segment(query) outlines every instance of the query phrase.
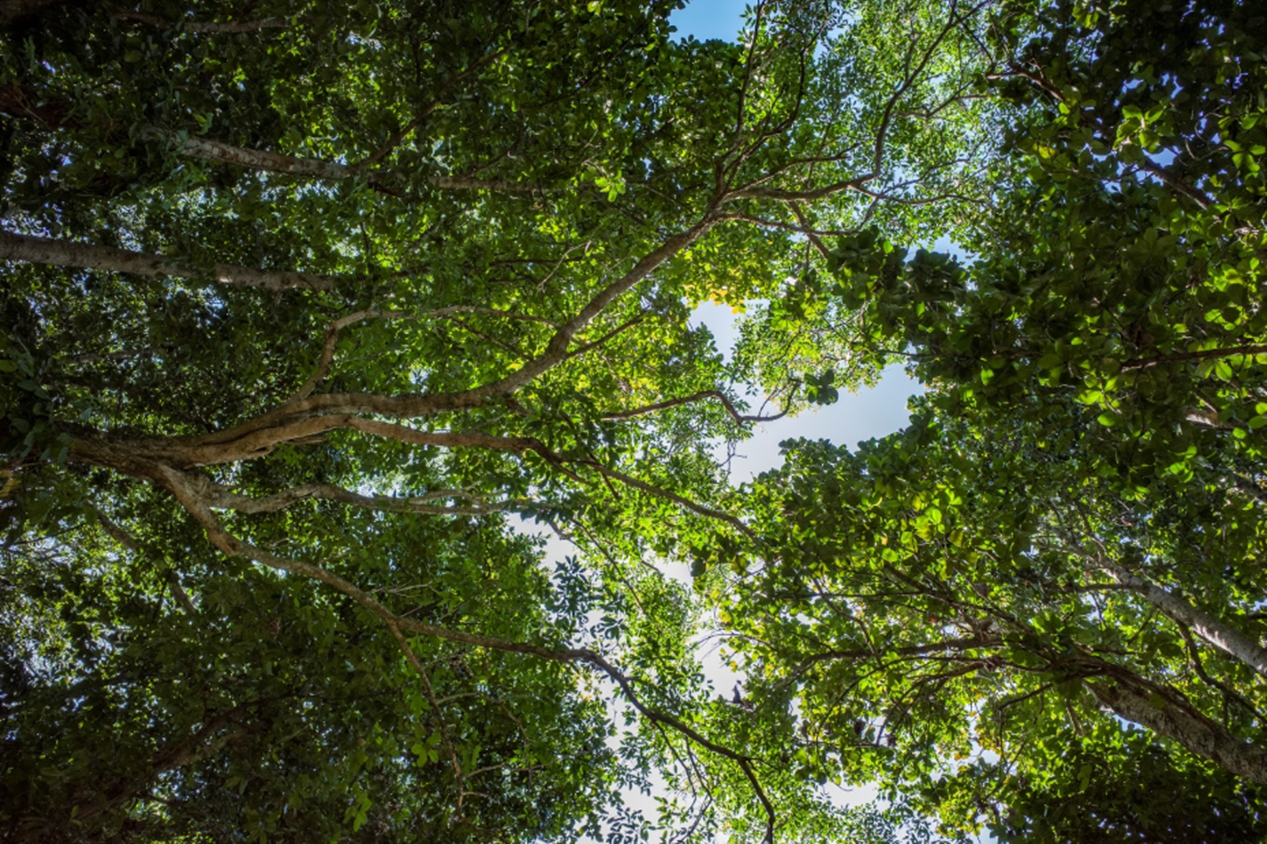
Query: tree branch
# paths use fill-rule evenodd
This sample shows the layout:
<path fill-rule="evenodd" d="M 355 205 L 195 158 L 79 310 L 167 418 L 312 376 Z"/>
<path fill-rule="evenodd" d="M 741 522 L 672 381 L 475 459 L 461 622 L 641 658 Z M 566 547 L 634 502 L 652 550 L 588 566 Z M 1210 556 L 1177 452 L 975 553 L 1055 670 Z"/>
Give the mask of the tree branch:
<path fill-rule="evenodd" d="M 218 262 L 206 270 L 190 267 L 179 261 L 155 255 L 114 248 L 57 240 L 0 230 L 0 260 L 13 260 L 83 269 L 93 269 L 133 274 L 150 277 L 165 276 L 198 280 L 210 276 L 212 280 L 227 285 L 277 291 L 295 289 L 332 290 L 341 279 L 335 276 L 284 270 L 263 270 Z"/>
<path fill-rule="evenodd" d="M 646 705 L 635 690 L 633 680 L 596 651 L 580 648 L 553 648 L 446 628 L 396 615 L 369 594 L 345 579 L 321 567 L 303 561 L 281 558 L 240 539 L 225 531 L 198 490 L 199 484 L 190 475 L 161 466 L 157 471 L 160 481 L 204 530 L 213 545 L 230 556 L 244 557 L 265 566 L 310 578 L 331 586 L 380 619 L 395 636 L 409 658 L 413 651 L 403 636 L 406 632 L 500 652 L 525 654 L 564 664 L 584 663 L 600 670 L 615 682 L 631 705 L 647 719 L 670 728 L 706 749 L 733 762 L 743 771 L 767 813 L 767 841 L 772 843 L 775 811 L 751 767 L 751 758 L 711 740 L 674 716 L 661 712 Z M 420 665 L 415 654 L 410 664 Z"/>
<path fill-rule="evenodd" d="M 330 483 L 314 483 L 297 486 L 271 495 L 256 498 L 235 493 L 219 484 L 212 484 L 200 490 L 212 508 L 232 510 L 247 514 L 271 513 L 283 510 L 301 501 L 315 499 L 328 500 L 372 510 L 433 515 L 481 516 L 505 510 L 520 502 L 485 502 L 470 494 L 457 490 L 437 490 L 418 496 L 405 498 L 377 495 L 362 495 Z M 445 506 L 428 503 L 434 501 L 461 498 L 472 502 L 470 506 Z"/>
<path fill-rule="evenodd" d="M 638 417 L 659 411 L 711 398 L 720 402 L 737 424 L 759 423 L 778 420 L 786 415 L 788 411 L 769 416 L 740 414 L 729 398 L 719 390 L 703 390 L 681 398 L 667 400 L 623 411 L 609 412 L 602 417 L 603 421 L 616 421 Z"/>
<path fill-rule="evenodd" d="M 602 475 L 618 480 L 625 484 L 676 504 L 700 515 L 725 522 L 750 538 L 755 538 L 754 532 L 738 518 L 727 513 L 701 505 L 674 493 L 605 466 L 595 461 L 587 461 L 586 464 L 591 466 Z"/>

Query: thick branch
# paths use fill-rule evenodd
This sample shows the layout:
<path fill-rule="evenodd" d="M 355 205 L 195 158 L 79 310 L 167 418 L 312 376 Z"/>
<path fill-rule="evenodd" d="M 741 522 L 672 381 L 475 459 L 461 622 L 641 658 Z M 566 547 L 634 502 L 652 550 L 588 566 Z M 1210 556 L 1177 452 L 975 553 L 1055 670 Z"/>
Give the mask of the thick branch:
<path fill-rule="evenodd" d="M 331 290 L 340 279 L 334 276 L 283 270 L 263 270 L 222 263 L 218 263 L 207 270 L 192 268 L 178 261 L 161 256 L 110 247 L 97 246 L 0 231 L 0 260 L 13 260 L 83 269 L 92 269 L 134 274 L 150 277 L 161 276 L 195 279 L 210 277 L 215 281 L 232 286 L 250 287 L 274 291 L 295 289 Z"/>
<path fill-rule="evenodd" d="M 1247 665 L 1263 676 L 1267 678 L 1267 651 L 1252 638 L 1233 628 L 1217 618 L 1145 579 L 1131 573 L 1115 563 L 1102 553 L 1086 557 L 1096 566 L 1118 582 L 1140 595 L 1173 621 L 1190 628 L 1201 638 Z"/>
<path fill-rule="evenodd" d="M 1159 690 L 1141 689 L 1122 681 L 1106 680 L 1086 683 L 1098 700 L 1121 717 L 1141 725 L 1160 735 L 1174 740 L 1193 753 L 1214 762 L 1234 774 L 1261 784 L 1267 784 L 1267 749 L 1243 741 L 1215 722 L 1177 703 Z"/>

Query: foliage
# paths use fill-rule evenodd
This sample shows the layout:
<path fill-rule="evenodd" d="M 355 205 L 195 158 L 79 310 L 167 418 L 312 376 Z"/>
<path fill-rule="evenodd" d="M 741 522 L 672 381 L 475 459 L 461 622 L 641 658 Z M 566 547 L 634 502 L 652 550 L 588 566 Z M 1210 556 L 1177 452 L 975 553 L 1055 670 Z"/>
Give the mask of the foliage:
<path fill-rule="evenodd" d="M 710 444 L 744 438 L 757 419 L 744 400 L 761 391 L 785 413 L 830 400 L 834 346 L 791 322 L 728 365 L 687 315 L 705 298 L 735 305 L 776 297 L 826 237 L 875 223 L 897 238 L 931 230 L 949 193 L 974 194 L 995 105 L 968 95 L 989 57 L 982 9 L 921 2 L 758 4 L 743 45 L 671 39 L 668 2 L 481 3 L 411 0 L 342 4 L 314 0 L 181 4 L 160 0 L 112 7 L 34 2 L 0 10 L 0 143 L 4 143 L 0 375 L 3 470 L 6 748 L 0 816 L 11 840 L 350 839 L 570 840 L 582 834 L 641 835 L 618 798 L 660 769 L 680 786 L 663 815 L 679 834 L 772 840 L 776 825 L 800 837 L 898 836 L 897 816 L 835 811 L 784 766 L 770 724 L 712 696 L 690 645 L 701 616 L 688 591 L 654 569 L 659 558 L 712 555 L 715 525 L 733 542 L 750 533 Z M 581 555 L 548 572 L 512 517 L 531 520 L 577 543 Z M 875 366 L 862 360 L 849 377 L 869 378 Z"/>
<path fill-rule="evenodd" d="M 786 733 L 806 776 L 884 782 L 892 792 L 918 792 L 949 833 L 989 829 L 1006 840 L 1210 840 L 1217 828 L 1240 841 L 1263 838 L 1260 788 L 1267 780 L 1262 743 L 1262 556 L 1264 357 L 1261 266 L 1266 208 L 1256 131 L 1263 107 L 1263 15 L 1251 4 L 1123 4 L 1041 4 L 1032 17 L 1001 17 L 995 33 L 1016 51 L 991 77 L 1021 108 L 993 212 L 964 240 L 971 262 L 919 250 L 912 255 L 875 231 L 850 234 L 830 244 L 818 273 L 769 305 L 768 322 L 812 308 L 863 356 L 903 359 L 928 388 L 906 432 L 850 450 L 823 443 L 791 442 L 785 467 L 755 482 L 749 506 L 757 539 L 740 550 L 749 558 L 725 589 L 715 591 L 751 675 L 771 694 L 794 700 L 797 717 Z M 1158 803 L 1136 788 L 1145 775 L 1152 794 L 1186 794 L 1189 804 Z"/>
<path fill-rule="evenodd" d="M 1050 764 L 1032 769 L 1024 776 L 1011 776 L 997 764 L 970 766 L 936 786 L 937 800 L 980 801 L 995 819 L 989 826 L 1000 841 L 1149 841 L 1199 842 L 1214 840 L 1257 841 L 1264 837 L 1258 790 L 1187 755 L 1174 754 L 1140 731 L 1107 726 L 1082 738 L 1062 735 L 1028 751 L 1042 754 Z"/>
<path fill-rule="evenodd" d="M 416 0 L 336 5 L 317 0 L 84 7 L 33 2 L 0 7 L 1 260 L 0 399 L 4 749 L 0 814 L 8 840 L 643 840 L 658 828 L 670 840 L 930 840 L 989 831 L 1000 840 L 1255 840 L 1264 837 L 1263 467 L 1267 354 L 1261 263 L 1267 250 L 1265 15 L 1244 2 L 757 3 L 740 44 L 673 39 L 670 2 L 480 3 Z M 736 490 L 714 455 L 762 422 L 832 402 L 898 359 L 927 385 L 906 431 L 856 448 L 792 440 L 783 468 Z M 747 674 L 730 700 L 711 690 L 699 661 L 700 632 L 720 638 Z M 689 313 L 707 299 L 741 311 L 736 352 L 726 361 Z M 890 805 L 839 810 L 831 787 L 877 783 Z M 667 785 L 655 824 L 620 803 L 660 777 Z M 576 548 L 551 570 L 524 523 L 547 529 Z M 959 244 L 966 259 L 902 247 L 941 238 Z M 693 589 L 665 574 L 689 561 Z"/>

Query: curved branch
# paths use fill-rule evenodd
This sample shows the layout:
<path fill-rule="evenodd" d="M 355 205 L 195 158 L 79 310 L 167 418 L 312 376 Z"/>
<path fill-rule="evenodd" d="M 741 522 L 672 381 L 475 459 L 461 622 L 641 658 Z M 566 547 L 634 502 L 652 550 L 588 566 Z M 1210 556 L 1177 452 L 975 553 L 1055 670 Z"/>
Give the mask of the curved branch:
<path fill-rule="evenodd" d="M 743 771 L 767 813 L 767 842 L 773 842 L 775 811 L 752 769 L 752 758 L 711 740 L 678 718 L 654 709 L 643 702 L 634 688 L 634 680 L 597 652 L 582 648 L 554 648 L 451 629 L 399 616 L 351 582 L 319 566 L 302 561 L 278 557 L 227 532 L 199 493 L 200 482 L 193 476 L 164 467 L 156 467 L 156 476 L 200 525 L 213 545 L 228 555 L 244 557 L 265 566 L 314 579 L 331 586 L 380 619 L 394 635 L 413 666 L 421 665 L 403 635 L 407 632 L 461 644 L 509 653 L 519 653 L 565 664 L 584 663 L 600 670 L 616 684 L 633 707 L 651 721 L 666 726 L 706 749 L 733 762 Z"/>
<path fill-rule="evenodd" d="M 602 465 L 594 461 L 585 461 L 585 465 L 591 466 L 602 475 L 618 480 L 625 484 L 676 504 L 700 515 L 725 522 L 750 538 L 755 538 L 756 534 L 738 518 L 730 514 L 701 505 L 674 493 Z"/>
<path fill-rule="evenodd" d="M 318 364 L 314 373 L 296 392 L 287 403 L 307 398 L 328 375 L 333 362 L 338 340 L 342 330 L 356 323 L 371 320 L 393 320 L 404 319 L 413 320 L 431 318 L 450 318 L 458 314 L 466 313 L 499 317 L 515 320 L 540 323 L 557 329 L 558 324 L 546 318 L 528 314 L 523 314 L 490 307 L 470 305 L 454 305 L 422 312 L 364 310 L 351 313 L 333 321 L 327 329 Z"/>
<path fill-rule="evenodd" d="M 460 490 L 436 490 L 420 496 L 404 498 L 379 495 L 362 495 L 330 483 L 313 483 L 298 486 L 262 497 L 255 497 L 238 494 L 218 484 L 213 484 L 200 490 L 212 508 L 231 510 L 247 514 L 271 513 L 286 509 L 301 501 L 315 499 L 328 500 L 371 510 L 432 515 L 482 516 L 505 510 L 520 502 L 486 502 Z M 458 498 L 473 502 L 468 506 L 445 506 L 428 502 Z"/>
<path fill-rule="evenodd" d="M 1192 666 L 1198 677 L 1211 686 L 1218 689 L 1227 699 L 1236 703 L 1244 708 L 1259 721 L 1263 721 L 1263 714 L 1240 694 L 1226 684 L 1210 676 L 1204 667 L 1199 649 L 1187 625 L 1180 623 L 1177 625 L 1184 639 Z"/>
<path fill-rule="evenodd" d="M 997 646 L 999 642 L 986 640 L 976 637 L 969 637 L 922 645 L 914 645 L 888 649 L 886 653 L 904 657 L 919 657 L 942 652 Z M 829 651 L 814 655 L 804 660 L 792 669 L 787 676 L 776 683 L 775 689 L 781 689 L 801 676 L 812 667 L 822 662 L 840 660 L 860 660 L 875 659 L 878 655 L 873 649 L 865 650 Z M 965 661 L 981 662 L 981 657 L 962 657 Z"/>
<path fill-rule="evenodd" d="M 666 238 L 660 246 L 645 255 L 626 273 L 601 290 L 572 318 L 558 325 L 544 352 L 507 375 L 477 387 L 450 393 L 413 394 L 397 396 L 361 393 L 330 393 L 290 399 L 274 408 L 232 428 L 182 441 L 182 447 L 219 445 L 239 441 L 255 433 L 300 419 L 330 414 L 373 415 L 397 419 L 417 418 L 443 412 L 477 408 L 491 401 L 504 399 L 572 356 L 570 348 L 573 338 L 600 315 L 612 302 L 644 280 L 658 267 L 698 240 L 721 221 L 717 216 L 709 215 L 688 229 Z M 316 433 L 341 425 L 324 423 L 316 426 Z"/>

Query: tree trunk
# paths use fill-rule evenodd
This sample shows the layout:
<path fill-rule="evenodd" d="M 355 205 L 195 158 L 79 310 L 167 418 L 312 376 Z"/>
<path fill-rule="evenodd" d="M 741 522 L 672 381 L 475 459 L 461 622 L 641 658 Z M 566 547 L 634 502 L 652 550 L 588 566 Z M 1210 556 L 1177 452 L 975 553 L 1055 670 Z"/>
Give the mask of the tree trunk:
<path fill-rule="evenodd" d="M 1214 762 L 1234 774 L 1260 784 L 1267 784 L 1267 749 L 1239 739 L 1217 723 L 1196 713 L 1155 691 L 1139 688 L 1118 680 L 1103 680 L 1086 684 L 1101 703 L 1120 716 L 1149 729 L 1155 733 L 1175 741 L 1193 753 Z"/>
<path fill-rule="evenodd" d="M 101 270 L 149 276 L 167 276 L 196 279 L 210 275 L 215 281 L 232 286 L 259 288 L 274 291 L 297 289 L 331 290 L 339 279 L 335 276 L 280 270 L 264 270 L 221 263 L 217 263 L 208 271 L 191 268 L 169 258 L 121 249 L 69 242 L 0 231 L 0 260 L 14 260 L 76 268 Z"/>
<path fill-rule="evenodd" d="M 1263 676 L 1267 678 L 1267 650 L 1260 646 L 1255 640 L 1218 619 L 1158 586 L 1129 572 L 1102 556 L 1097 556 L 1094 564 L 1115 580 L 1143 597 L 1164 614 L 1175 621 L 1190 627 L 1199 637 L 1249 666 Z"/>

